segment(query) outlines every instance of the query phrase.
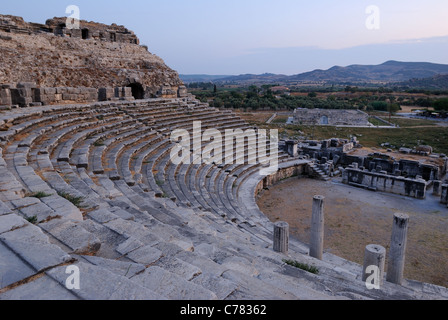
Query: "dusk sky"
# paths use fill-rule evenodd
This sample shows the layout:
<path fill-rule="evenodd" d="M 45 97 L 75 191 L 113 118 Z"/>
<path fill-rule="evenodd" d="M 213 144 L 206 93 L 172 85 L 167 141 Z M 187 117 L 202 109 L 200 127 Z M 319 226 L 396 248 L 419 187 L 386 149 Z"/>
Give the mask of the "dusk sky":
<path fill-rule="evenodd" d="M 105 23 L 123 25 L 137 34 L 143 44 L 148 45 L 150 51 L 164 59 L 168 66 L 183 74 L 205 74 L 224 75 L 254 73 L 279 73 L 291 75 L 316 69 L 327 69 L 335 65 L 345 66 L 352 64 L 379 64 L 388 60 L 443 63 L 448 65 L 448 0 L 368 0 L 321 0 L 317 1 L 285 0 L 137 0 L 130 1 L 74 0 L 69 1 L 53 0 L 41 1 L 15 0 L 1 3 L 0 13 L 22 16 L 28 22 L 44 23 L 47 18 L 69 16 L 65 7 L 76 4 L 80 10 L 80 19 Z"/>

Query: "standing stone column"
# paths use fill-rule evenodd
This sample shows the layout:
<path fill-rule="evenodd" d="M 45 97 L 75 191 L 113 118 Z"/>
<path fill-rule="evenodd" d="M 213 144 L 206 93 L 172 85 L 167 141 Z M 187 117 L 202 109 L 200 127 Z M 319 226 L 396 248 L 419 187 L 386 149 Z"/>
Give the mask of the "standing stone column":
<path fill-rule="evenodd" d="M 394 216 L 393 225 L 390 248 L 387 275 L 387 281 L 393 283 L 401 285 L 403 280 L 404 269 L 405 259 L 405 255 L 407 240 L 407 235 L 409 220 L 409 216 L 405 214 L 401 213 L 396 213 Z"/>
<path fill-rule="evenodd" d="M 324 197 L 318 195 L 314 197 L 313 201 L 312 214 L 311 228 L 310 251 L 310 256 L 318 259 L 322 260 L 323 253 L 324 231 Z"/>
<path fill-rule="evenodd" d="M 442 188 L 442 181 L 436 180 L 434 180 L 433 183 L 433 195 L 437 196 L 441 196 Z"/>
<path fill-rule="evenodd" d="M 274 243 L 273 247 L 274 251 L 283 253 L 287 254 L 289 247 L 289 224 L 285 222 L 278 222 L 274 224 L 274 240 L 273 238 Z"/>
<path fill-rule="evenodd" d="M 376 267 L 379 272 L 377 281 L 375 284 L 382 286 L 384 281 L 384 271 L 386 255 L 386 249 L 379 245 L 375 245 L 371 244 L 371 245 L 366 246 L 364 260 L 362 279 L 362 281 L 366 281 L 373 271 L 367 269 L 372 266 Z"/>

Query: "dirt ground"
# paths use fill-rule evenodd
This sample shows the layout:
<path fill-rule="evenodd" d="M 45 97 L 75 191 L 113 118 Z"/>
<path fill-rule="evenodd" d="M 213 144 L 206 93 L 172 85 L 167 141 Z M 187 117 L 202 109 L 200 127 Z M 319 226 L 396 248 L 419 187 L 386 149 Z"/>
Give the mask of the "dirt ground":
<path fill-rule="evenodd" d="M 339 179 L 327 182 L 303 178 L 291 178 L 263 192 L 258 199 L 258 206 L 268 217 L 272 222 L 285 221 L 289 223 L 291 235 L 304 243 L 309 243 L 313 195 L 324 195 L 325 229 L 324 250 L 331 253 L 362 265 L 365 247 L 370 244 L 382 245 L 388 251 L 390 241 L 394 212 L 406 212 L 410 217 L 405 266 L 405 278 L 426 282 L 448 287 L 448 208 L 440 204 L 438 199 L 429 192 L 426 200 L 419 200 L 402 196 L 369 191 L 341 184 Z M 388 262 L 386 257 L 386 271 Z"/>

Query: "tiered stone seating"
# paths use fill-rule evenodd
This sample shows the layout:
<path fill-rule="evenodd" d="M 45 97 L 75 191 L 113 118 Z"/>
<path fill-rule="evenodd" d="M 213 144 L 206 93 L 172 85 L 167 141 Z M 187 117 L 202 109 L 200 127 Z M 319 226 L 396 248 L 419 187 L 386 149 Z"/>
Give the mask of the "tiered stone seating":
<path fill-rule="evenodd" d="M 191 164 L 186 163 L 175 164 L 170 161 L 170 132 L 175 129 L 186 129 L 193 135 L 192 121 L 201 121 L 203 131 L 208 128 L 245 130 L 251 128 L 231 112 L 216 110 L 196 101 L 177 99 L 154 99 L 130 102 L 98 103 L 91 105 L 56 106 L 13 110 L 0 118 L 4 131 L 0 131 L 0 261 L 6 261 L 0 269 L 0 299 L 271 299 L 399 299 L 448 298 L 447 290 L 436 286 L 409 281 L 403 287 L 386 283 L 382 291 L 368 291 L 360 278 L 361 266 L 328 254 L 320 261 L 308 257 L 308 246 L 291 239 L 289 256 L 272 251 L 272 224 L 255 205 L 255 194 L 262 177 L 258 174 L 261 167 L 252 143 L 245 143 L 246 155 L 240 155 L 246 164 Z M 67 266 L 78 266 L 83 278 L 80 290 L 73 291 L 66 287 Z M 286 257 L 317 266 L 321 273 L 315 275 L 290 267 L 281 261 Z M 280 167 L 296 166 L 298 160 L 279 153 Z"/>

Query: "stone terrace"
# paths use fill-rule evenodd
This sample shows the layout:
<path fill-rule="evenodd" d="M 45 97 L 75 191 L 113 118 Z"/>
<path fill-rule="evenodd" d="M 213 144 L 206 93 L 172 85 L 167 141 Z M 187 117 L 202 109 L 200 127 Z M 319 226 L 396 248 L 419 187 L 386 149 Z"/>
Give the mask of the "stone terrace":
<path fill-rule="evenodd" d="M 291 238 L 288 256 L 273 251 L 273 225 L 257 207 L 255 197 L 259 189 L 287 176 L 303 172 L 308 162 L 279 153 L 280 167 L 278 173 L 265 179 L 259 175 L 260 162 L 250 143 L 244 144 L 248 152 L 245 160 L 256 159 L 258 164 L 250 165 L 174 164 L 170 161 L 170 135 L 173 129 L 186 129 L 192 132 L 192 121 L 202 121 L 202 129 L 248 129 L 248 124 L 230 112 L 217 110 L 192 99 L 154 99 L 148 100 L 109 102 L 79 105 L 51 106 L 15 109 L 2 114 L 0 120 L 1 157 L 0 162 L 0 299 L 8 300 L 15 299 L 75 299 L 224 300 L 247 299 L 251 300 L 304 299 L 448 299 L 447 289 L 407 280 L 402 287 L 386 282 L 381 290 L 368 290 L 361 280 L 361 266 L 326 253 L 322 261 L 310 258 L 308 246 Z M 81 279 L 80 291 L 66 288 L 67 267 L 73 265 L 79 267 Z M 316 275 L 288 266 L 283 261 L 286 257 L 318 267 L 320 272 Z"/>

